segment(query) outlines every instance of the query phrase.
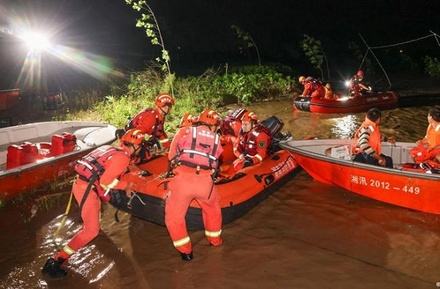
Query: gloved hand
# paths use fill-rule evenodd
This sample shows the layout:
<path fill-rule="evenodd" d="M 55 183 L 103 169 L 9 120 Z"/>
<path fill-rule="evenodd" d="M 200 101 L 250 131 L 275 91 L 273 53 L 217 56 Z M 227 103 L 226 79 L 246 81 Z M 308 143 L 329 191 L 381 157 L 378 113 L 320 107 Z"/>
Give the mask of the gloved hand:
<path fill-rule="evenodd" d="M 252 158 L 249 158 L 245 160 L 243 164 L 243 168 L 245 168 L 253 165 L 254 163 Z"/>

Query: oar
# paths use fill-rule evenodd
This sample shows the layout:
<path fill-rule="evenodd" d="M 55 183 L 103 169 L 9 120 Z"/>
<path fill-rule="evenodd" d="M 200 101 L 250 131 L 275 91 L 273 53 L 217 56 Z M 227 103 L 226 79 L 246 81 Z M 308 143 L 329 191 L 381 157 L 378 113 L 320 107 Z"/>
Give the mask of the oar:
<path fill-rule="evenodd" d="M 70 210 L 71 205 L 73 197 L 73 192 L 71 192 L 69 200 L 64 214 L 63 215 L 62 219 L 55 233 L 54 234 L 52 241 L 57 245 L 58 245 L 56 242 L 56 238 L 59 232 L 64 225 L 67 218 L 68 214 Z"/>

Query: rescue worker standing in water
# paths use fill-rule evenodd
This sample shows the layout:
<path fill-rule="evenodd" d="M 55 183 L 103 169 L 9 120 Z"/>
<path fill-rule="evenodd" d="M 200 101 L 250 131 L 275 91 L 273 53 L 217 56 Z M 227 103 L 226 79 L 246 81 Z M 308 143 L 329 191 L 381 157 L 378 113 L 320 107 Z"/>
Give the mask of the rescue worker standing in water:
<path fill-rule="evenodd" d="M 102 146 L 96 149 L 84 157 L 76 164 L 75 169 L 77 175 L 72 187 L 72 191 L 79 206 L 80 213 L 83 224 L 82 228 L 54 257 L 47 260 L 42 269 L 42 274 L 47 274 L 54 278 L 63 277 L 67 275 L 67 271 L 63 268 L 69 258 L 81 248 L 98 236 L 100 228 L 100 223 L 99 218 L 101 206 L 101 201 L 109 202 L 112 196 L 111 189 L 120 190 L 125 190 L 127 194 L 131 194 L 132 190 L 132 184 L 125 181 L 118 181 L 126 171 L 131 159 L 135 158 L 140 150 L 142 141 L 144 141 L 145 137 L 144 133 L 137 129 L 130 129 L 120 138 L 121 144 L 119 149 L 109 145 Z"/>
<path fill-rule="evenodd" d="M 222 242 L 221 234 L 222 218 L 218 192 L 213 180 L 219 165 L 218 160 L 223 150 L 220 141 L 220 137 L 216 133 L 221 120 L 219 115 L 211 109 L 206 109 L 199 117 L 197 126 L 187 126 L 180 129 L 171 143 L 169 158 L 174 168 L 174 175 L 169 184 L 170 191 L 166 199 L 165 212 L 165 223 L 175 247 L 180 253 L 182 260 L 189 261 L 193 259 L 192 244 L 187 231 L 185 217 L 191 201 L 195 199 L 201 207 L 206 240 L 213 246 L 220 246 Z"/>

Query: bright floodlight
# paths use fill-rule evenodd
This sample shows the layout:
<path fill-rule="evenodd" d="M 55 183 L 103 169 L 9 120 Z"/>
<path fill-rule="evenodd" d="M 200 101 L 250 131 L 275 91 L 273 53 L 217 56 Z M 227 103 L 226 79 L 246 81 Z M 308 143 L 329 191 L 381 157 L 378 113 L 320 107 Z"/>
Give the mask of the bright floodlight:
<path fill-rule="evenodd" d="M 49 41 L 48 37 L 40 33 L 29 33 L 23 36 L 23 38 L 27 45 L 29 50 L 44 50 L 48 48 L 50 44 Z"/>

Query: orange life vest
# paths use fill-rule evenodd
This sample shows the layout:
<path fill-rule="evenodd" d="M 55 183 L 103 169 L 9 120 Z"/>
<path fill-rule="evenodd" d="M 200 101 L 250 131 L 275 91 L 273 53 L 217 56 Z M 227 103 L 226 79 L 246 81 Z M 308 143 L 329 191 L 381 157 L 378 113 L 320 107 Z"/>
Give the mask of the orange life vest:
<path fill-rule="evenodd" d="M 241 136 L 239 141 L 239 145 L 237 148 L 240 153 L 243 153 L 251 156 L 255 156 L 258 152 L 257 147 L 258 144 L 256 142 L 258 137 L 260 133 L 264 133 L 270 138 L 266 147 L 266 152 L 268 152 L 270 147 L 270 145 L 272 138 L 272 134 L 268 128 L 258 123 L 250 132 L 245 134 Z"/>
<path fill-rule="evenodd" d="M 92 181 L 94 182 L 99 181 L 100 176 L 104 173 L 105 165 L 106 161 L 115 154 L 121 151 L 114 147 L 109 145 L 99 147 L 94 150 L 77 162 L 74 168 L 75 170 L 81 178 L 87 181 Z"/>
<path fill-rule="evenodd" d="M 184 142 L 183 147 L 178 146 L 178 152 L 175 158 L 177 159 L 177 164 L 182 164 L 187 166 L 196 168 L 198 172 L 201 169 L 207 170 L 218 169 L 218 159 L 221 153 L 220 147 L 220 137 L 215 133 L 211 131 L 205 126 L 198 126 L 196 127 L 190 127 L 188 136 L 191 136 L 191 142 Z"/>
<path fill-rule="evenodd" d="M 146 113 L 150 113 L 154 114 L 155 118 L 155 122 L 153 131 L 151 134 L 149 141 L 154 141 L 152 140 L 158 139 L 163 135 L 165 134 L 163 121 L 161 121 L 157 112 L 156 109 L 152 108 L 147 108 L 140 112 L 134 117 L 126 124 L 125 129 L 126 131 L 132 128 L 136 128 L 140 125 L 139 124 L 140 117 Z M 148 131 L 143 133 L 148 133 L 149 135 Z"/>
<path fill-rule="evenodd" d="M 353 154 L 357 154 L 362 152 L 362 150 L 358 145 L 359 134 L 362 128 L 369 128 L 370 132 L 369 142 L 368 142 L 371 148 L 379 155 L 381 154 L 381 136 L 379 128 L 376 124 L 376 123 L 366 118 L 365 120 L 355 133 L 352 148 L 352 152 Z"/>

